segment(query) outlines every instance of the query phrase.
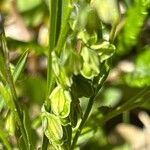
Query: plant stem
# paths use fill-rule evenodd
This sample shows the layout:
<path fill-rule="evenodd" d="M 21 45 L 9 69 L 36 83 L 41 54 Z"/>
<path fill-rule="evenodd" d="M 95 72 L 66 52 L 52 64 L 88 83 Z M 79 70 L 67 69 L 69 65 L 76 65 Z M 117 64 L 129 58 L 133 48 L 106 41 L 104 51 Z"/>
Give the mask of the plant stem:
<path fill-rule="evenodd" d="M 71 146 L 71 150 L 73 150 L 75 146 L 80 135 L 86 121 L 87 120 L 92 109 L 92 107 L 94 103 L 95 100 L 99 94 L 104 83 L 108 75 L 108 72 L 104 72 L 106 73 L 102 75 L 101 78 L 101 82 L 98 86 L 98 89 L 96 93 L 91 96 L 91 98 L 89 100 L 85 113 L 81 122 L 78 128 L 74 138 Z"/>
<path fill-rule="evenodd" d="M 47 79 L 47 89 L 46 100 L 45 105 L 48 112 L 50 108 L 49 97 L 49 96 L 53 89 L 55 84 L 54 77 L 52 69 L 52 51 L 57 50 L 58 54 L 59 55 L 61 51 L 64 44 L 69 27 L 68 26 L 68 20 L 70 16 L 71 12 L 72 8 L 71 10 L 70 0 L 64 0 L 65 5 L 64 6 L 64 15 L 62 21 L 63 22 L 61 26 L 61 30 L 59 35 L 58 42 L 57 40 L 57 36 L 59 31 L 58 30 L 58 20 L 60 16 L 61 15 L 57 13 L 60 12 L 60 13 L 63 12 L 57 9 L 60 8 L 60 4 L 59 0 L 51 0 L 50 3 L 50 17 L 49 40 L 49 46 L 50 44 L 48 55 L 48 62 Z M 49 142 L 46 136 L 44 134 L 42 146 L 42 150 L 47 150 L 47 146 Z M 57 43 L 57 47 L 56 44 L 56 42 Z"/>
<path fill-rule="evenodd" d="M 94 94 L 89 100 L 88 105 L 86 109 L 85 113 L 81 122 L 78 128 L 74 138 L 71 146 L 71 150 L 73 150 L 77 142 L 79 135 L 80 135 L 86 121 L 90 113 L 94 102 L 94 96 L 95 98 Z"/>
<path fill-rule="evenodd" d="M 101 126 L 105 124 L 107 121 L 120 114 L 126 111 L 128 111 L 141 105 L 142 102 L 143 104 L 143 101 L 141 99 L 150 92 L 149 88 L 147 87 L 145 88 L 139 93 L 135 96 L 133 97 L 122 105 L 123 106 L 118 106 L 118 107 L 107 114 L 103 117 L 101 118 L 100 123 Z"/>
<path fill-rule="evenodd" d="M 47 77 L 47 86 L 46 101 L 46 106 L 48 110 L 50 106 L 49 105 L 48 99 L 50 92 L 51 94 L 52 89 L 54 82 L 53 84 L 53 80 L 54 76 L 53 78 L 52 63 L 52 52 L 54 49 L 56 44 L 56 40 L 57 26 L 57 21 L 58 5 L 58 0 L 50 0 L 50 23 L 49 27 L 50 25 L 49 30 L 49 44 L 48 59 Z"/>
<path fill-rule="evenodd" d="M 50 14 L 49 31 L 49 44 L 48 59 L 47 76 L 47 88 L 45 104 L 47 111 L 50 111 L 50 107 L 49 96 L 54 86 L 55 82 L 54 83 L 54 78 L 52 68 L 52 52 L 54 49 L 56 44 L 57 26 L 58 4 L 59 3 L 58 0 L 50 0 L 50 1 L 49 5 L 50 3 L 49 10 Z M 42 150 L 47 150 L 47 147 L 49 142 L 46 136 L 45 135 L 44 133 L 43 135 L 42 146 Z"/>
<path fill-rule="evenodd" d="M 27 148 L 28 149 L 30 150 L 30 142 L 29 142 L 27 137 L 28 137 L 25 129 L 24 126 L 22 118 L 22 114 L 20 110 L 19 106 L 17 102 L 17 96 L 14 83 L 10 68 L 9 57 L 7 47 L 5 36 L 4 29 L 2 35 L 1 33 L 1 38 L 2 50 L 4 55 L 5 65 L 6 74 L 7 78 L 6 79 L 8 84 L 11 91 L 12 97 L 12 103 L 13 108 L 11 108 L 14 113 L 16 117 L 16 119 L 20 128 L 24 142 Z"/>
<path fill-rule="evenodd" d="M 64 3 L 63 6 L 63 15 L 61 28 L 58 40 L 56 47 L 56 51 L 58 55 L 60 55 L 60 51 L 61 52 L 66 39 L 67 35 L 68 32 L 70 27 L 69 28 L 69 23 L 68 21 L 70 17 L 72 10 L 72 6 L 70 0 L 64 0 L 63 3 Z"/>

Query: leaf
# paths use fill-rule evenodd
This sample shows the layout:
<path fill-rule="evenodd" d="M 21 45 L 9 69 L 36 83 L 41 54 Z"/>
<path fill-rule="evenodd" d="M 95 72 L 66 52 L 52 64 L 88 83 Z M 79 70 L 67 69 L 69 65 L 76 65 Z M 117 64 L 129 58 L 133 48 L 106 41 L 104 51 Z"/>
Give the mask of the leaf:
<path fill-rule="evenodd" d="M 71 51 L 68 55 L 67 57 L 68 57 L 66 61 L 65 62 L 64 66 L 66 71 L 69 76 L 71 76 L 73 74 L 77 75 L 77 73 L 78 75 L 81 69 L 83 64 L 83 60 L 81 55 L 75 52 Z M 67 51 L 69 51 L 68 49 Z"/>
<path fill-rule="evenodd" d="M 122 34 L 121 33 L 118 39 L 118 43 L 117 53 L 122 54 L 128 53 L 131 49 L 132 46 L 136 45 L 137 41 L 138 43 L 138 38 L 143 26 L 145 22 L 145 20 L 148 15 L 148 10 L 150 7 L 150 0 L 135 0 L 133 6 L 128 9 L 127 14 L 127 19 L 126 17 L 124 28 Z M 135 20 L 137 21 L 132 21 Z"/>
<path fill-rule="evenodd" d="M 31 126 L 32 124 L 31 123 L 31 119 L 30 121 L 29 115 L 26 108 L 25 110 L 24 108 L 23 115 L 23 123 L 27 137 L 28 144 L 28 148 L 33 149 L 35 149 L 36 141 L 37 136 L 36 135 L 35 131 L 33 130 Z"/>
<path fill-rule="evenodd" d="M 14 116 L 15 118 L 14 113 L 11 112 L 10 115 L 9 113 L 6 119 L 6 124 L 5 125 L 7 132 L 8 130 L 9 135 L 14 136 L 15 134 L 16 127 L 15 129 L 16 123 L 14 118 Z"/>
<path fill-rule="evenodd" d="M 44 115 L 47 121 L 47 125 L 45 130 L 45 134 L 48 138 L 48 139 L 54 143 L 59 144 L 60 144 L 63 137 L 63 130 L 61 125 L 61 121 L 60 121 L 59 117 L 49 113 L 45 112 L 45 113 Z"/>
<path fill-rule="evenodd" d="M 91 2 L 91 6 L 96 10 L 101 20 L 105 22 L 106 23 L 112 24 L 116 22 L 119 18 L 119 14 L 120 16 L 118 8 L 117 0 L 92 0 Z"/>
<path fill-rule="evenodd" d="M 9 88 L 4 86 L 0 81 L 0 94 L 5 102 L 9 108 L 14 108 L 13 105 L 11 98 L 12 100 L 12 98 Z"/>
<path fill-rule="evenodd" d="M 6 146 L 7 150 L 11 150 L 12 149 L 12 145 L 11 147 L 9 140 L 8 142 L 8 135 L 7 134 L 4 130 L 4 128 L 0 126 L 0 138 L 4 145 Z"/>
<path fill-rule="evenodd" d="M 41 5 L 39 4 L 43 1 L 39 0 L 24 0 L 26 1 L 22 0 L 18 0 L 20 1 L 17 1 L 17 6 L 19 11 L 23 12 L 28 11 L 34 8 L 39 5 Z"/>
<path fill-rule="evenodd" d="M 126 74 L 125 77 L 125 82 L 130 86 L 136 87 L 140 87 L 149 86 L 150 84 L 150 60 L 149 62 L 150 56 L 150 48 L 147 48 L 146 50 L 139 55 L 136 59 L 135 65 L 135 69 L 134 72 Z"/>
<path fill-rule="evenodd" d="M 13 73 L 14 82 L 16 82 L 18 78 L 23 70 L 24 69 L 27 58 L 28 54 L 28 51 L 25 51 L 20 58 L 17 64 Z"/>
<path fill-rule="evenodd" d="M 81 76 L 75 76 L 73 82 L 74 80 L 72 87 L 72 89 L 77 96 L 78 98 L 83 97 L 89 97 L 93 95 L 93 91 L 94 92 L 91 84 L 90 81 Z"/>

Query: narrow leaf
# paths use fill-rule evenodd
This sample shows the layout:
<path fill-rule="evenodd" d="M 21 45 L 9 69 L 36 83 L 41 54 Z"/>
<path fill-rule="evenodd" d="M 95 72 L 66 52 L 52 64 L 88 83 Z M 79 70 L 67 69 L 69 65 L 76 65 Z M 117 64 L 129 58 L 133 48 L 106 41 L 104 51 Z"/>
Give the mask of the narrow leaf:
<path fill-rule="evenodd" d="M 23 70 L 24 69 L 27 58 L 28 54 L 28 50 L 24 52 L 20 58 L 17 64 L 13 73 L 14 82 L 16 82 L 16 81 L 20 75 Z"/>

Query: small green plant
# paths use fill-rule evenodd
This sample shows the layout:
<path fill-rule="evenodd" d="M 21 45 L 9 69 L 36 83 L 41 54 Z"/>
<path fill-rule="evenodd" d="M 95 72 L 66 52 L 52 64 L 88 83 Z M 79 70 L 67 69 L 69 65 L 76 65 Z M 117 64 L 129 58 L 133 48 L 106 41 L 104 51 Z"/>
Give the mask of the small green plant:
<path fill-rule="evenodd" d="M 149 88 L 150 74 L 149 70 L 150 66 L 149 60 L 150 56 L 150 49 L 148 45 L 145 51 L 140 53 L 136 59 L 135 71 L 130 73 L 124 74 L 120 82 L 132 87 L 138 87 L 140 91 L 126 101 L 124 101 L 116 106 L 102 105 L 101 92 L 104 88 L 104 84 L 113 66 L 113 58 L 115 59 L 130 52 L 133 46 L 137 45 L 138 37 L 145 20 L 148 15 L 148 10 L 150 7 L 150 1 L 138 0 L 132 5 L 130 0 L 126 0 L 127 12 L 126 23 L 119 10 L 118 1 L 114 0 L 64 0 L 62 1 L 56 0 L 47 1 L 49 10 L 49 44 L 47 52 L 47 67 L 46 94 L 44 103 L 40 105 L 41 111 L 38 117 L 38 123 L 43 129 L 43 136 L 38 147 L 43 150 L 51 149 L 62 150 L 73 150 L 80 147 L 84 142 L 90 140 L 91 136 L 97 133 L 99 125 L 102 129 L 106 122 L 123 113 L 127 117 L 126 113 L 133 109 L 145 105 L 145 98 L 150 92 Z M 39 141 L 35 131 L 37 129 L 36 122 L 32 123 L 29 111 L 26 107 L 20 105 L 18 98 L 17 87 L 17 82 L 24 70 L 28 55 L 29 50 L 24 51 L 15 66 L 9 61 L 9 52 L 7 44 L 7 37 L 5 36 L 4 23 L 0 14 L 0 101 L 0 110 L 6 107 L 2 117 L 6 119 L 4 124 L 0 118 L 0 139 L 5 148 L 9 150 L 13 149 L 12 147 L 19 149 L 32 150 L 37 149 L 36 144 Z M 16 142 L 10 142 L 9 136 L 15 137 Z M 134 23 L 134 28 L 131 22 L 135 18 L 139 18 Z M 95 110 L 95 104 L 100 103 Z M 85 140 L 83 143 L 81 138 Z"/>

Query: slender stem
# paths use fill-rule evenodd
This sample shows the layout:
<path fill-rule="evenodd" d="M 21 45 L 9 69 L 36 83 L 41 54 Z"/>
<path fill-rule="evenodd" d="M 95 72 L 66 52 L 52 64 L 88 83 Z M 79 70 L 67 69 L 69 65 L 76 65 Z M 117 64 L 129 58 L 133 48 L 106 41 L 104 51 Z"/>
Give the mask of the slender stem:
<path fill-rule="evenodd" d="M 99 94 L 104 83 L 108 75 L 108 73 L 107 71 L 104 75 L 103 74 L 101 78 L 101 82 L 98 86 L 98 89 L 96 90 L 97 92 L 91 96 L 91 98 L 89 100 L 85 113 L 81 122 L 78 128 L 74 138 L 71 146 L 71 150 L 73 150 L 75 146 L 80 135 L 85 123 L 87 120 L 92 109 L 92 107 L 94 103 L 95 100 Z"/>
<path fill-rule="evenodd" d="M 52 52 L 54 49 L 56 44 L 56 40 L 57 26 L 57 21 L 58 5 L 58 0 L 50 0 L 50 20 L 49 35 L 49 44 L 48 59 L 47 77 L 47 86 L 46 101 L 46 105 L 48 110 L 49 108 L 49 104 L 48 99 L 50 92 L 51 94 L 52 89 L 54 82 L 53 84 L 53 80 L 54 76 L 53 78 L 52 63 Z"/>
<path fill-rule="evenodd" d="M 60 54 L 60 53 L 62 50 L 64 44 L 66 40 L 67 34 L 69 30 L 70 26 L 69 28 L 69 23 L 68 21 L 70 17 L 72 10 L 72 8 L 70 0 L 64 0 L 63 3 L 64 3 L 63 6 L 64 6 L 63 9 L 63 14 L 62 18 L 63 16 L 61 28 L 58 40 L 56 47 L 56 51 L 59 56 Z"/>
<path fill-rule="evenodd" d="M 82 120 L 78 128 L 74 138 L 71 146 L 71 150 L 73 150 L 77 142 L 79 135 L 80 135 L 86 121 L 90 113 L 94 102 L 94 97 L 96 96 L 92 96 L 89 100 L 89 102 L 84 115 Z"/>
<path fill-rule="evenodd" d="M 7 82 L 11 91 L 12 97 L 13 99 L 12 100 L 13 108 L 11 108 L 14 113 L 16 117 L 16 119 L 20 128 L 24 142 L 28 150 L 29 148 L 30 150 L 30 145 L 27 137 L 26 130 L 25 130 L 22 118 L 22 116 L 19 106 L 17 102 L 17 96 L 14 83 L 10 68 L 9 59 L 7 47 L 5 36 L 4 29 L 2 35 L 1 33 L 1 38 L 2 50 L 4 55 L 5 65 L 6 74 L 7 78 L 6 77 L 7 81 Z"/>
<path fill-rule="evenodd" d="M 49 31 L 49 43 L 48 60 L 47 77 L 47 88 L 45 104 L 47 111 L 51 110 L 50 109 L 49 96 L 54 86 L 55 82 L 54 83 L 54 78 L 52 68 L 52 52 L 54 49 L 56 44 L 57 28 L 57 20 L 58 6 L 59 0 L 50 0 L 50 1 L 49 5 L 50 3 L 49 10 L 50 14 Z M 49 142 L 47 138 L 44 133 L 42 143 L 42 150 L 47 150 L 47 147 Z"/>
<path fill-rule="evenodd" d="M 118 23 L 119 22 L 115 23 L 114 23 L 111 30 L 110 34 L 110 38 L 109 39 L 110 43 L 114 43 L 113 42 L 116 36 L 116 30 Z"/>
<path fill-rule="evenodd" d="M 103 125 L 109 120 L 114 117 L 128 110 L 128 111 L 141 105 L 142 102 L 143 104 L 143 101 L 141 100 L 145 95 L 149 94 L 150 91 L 148 87 L 145 88 L 139 93 L 135 96 L 133 97 L 121 106 L 119 106 L 115 109 L 110 112 L 103 117 L 101 119 L 100 124 Z"/>
<path fill-rule="evenodd" d="M 130 111 L 128 110 L 124 112 L 123 113 L 123 122 L 125 123 L 129 123 L 130 121 Z"/>
<path fill-rule="evenodd" d="M 49 111 L 50 108 L 49 97 L 50 94 L 53 89 L 55 83 L 54 78 L 53 72 L 52 69 L 52 51 L 54 51 L 54 49 L 58 52 L 58 56 L 59 55 L 61 51 L 65 41 L 68 31 L 69 27 L 68 26 L 68 20 L 70 16 L 72 8 L 70 4 L 70 0 L 64 0 L 63 2 L 65 3 L 64 8 L 64 15 L 62 21 L 61 30 L 59 36 L 58 41 L 57 41 L 58 27 L 57 25 L 60 14 L 58 14 L 58 12 L 62 12 L 58 10 L 58 9 L 60 5 L 58 4 L 60 4 L 59 0 L 50 0 L 50 24 L 49 33 L 50 31 L 49 38 L 49 44 L 50 46 L 48 54 L 48 63 L 47 80 L 47 89 L 46 100 L 45 105 L 48 111 Z M 49 142 L 46 136 L 44 134 L 42 146 L 42 150 L 47 150 L 47 146 Z M 57 43 L 57 47 L 56 44 L 56 42 Z"/>

